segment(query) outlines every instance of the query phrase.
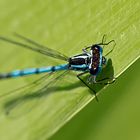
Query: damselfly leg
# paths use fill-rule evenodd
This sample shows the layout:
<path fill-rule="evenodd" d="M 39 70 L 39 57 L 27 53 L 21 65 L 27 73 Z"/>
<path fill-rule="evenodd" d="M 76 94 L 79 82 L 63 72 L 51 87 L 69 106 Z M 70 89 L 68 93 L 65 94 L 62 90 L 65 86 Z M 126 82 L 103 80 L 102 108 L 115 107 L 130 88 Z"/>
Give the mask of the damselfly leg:
<path fill-rule="evenodd" d="M 88 71 L 81 73 L 77 75 L 78 79 L 84 84 L 94 93 L 96 100 L 97 101 L 98 101 L 97 94 L 96 96 L 96 91 L 91 88 L 81 77 L 83 75 L 88 73 Z"/>
<path fill-rule="evenodd" d="M 91 83 L 94 83 L 94 84 L 104 84 L 104 85 L 111 84 L 115 82 L 115 78 L 108 78 L 107 76 L 106 78 L 103 78 L 99 80 L 96 80 L 96 76 L 91 76 L 91 74 L 88 79 L 88 83 L 92 84 Z M 107 81 L 107 82 L 104 82 L 104 81 Z M 112 80 L 110 81 L 110 80 Z M 108 81 L 107 80 L 108 80 Z"/>

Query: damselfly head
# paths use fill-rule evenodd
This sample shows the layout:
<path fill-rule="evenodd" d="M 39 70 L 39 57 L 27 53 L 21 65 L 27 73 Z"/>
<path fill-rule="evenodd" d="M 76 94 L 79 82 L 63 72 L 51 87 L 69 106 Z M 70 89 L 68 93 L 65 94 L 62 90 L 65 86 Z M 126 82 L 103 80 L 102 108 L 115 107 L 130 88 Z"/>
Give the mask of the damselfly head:
<path fill-rule="evenodd" d="M 89 66 L 90 74 L 92 75 L 96 75 L 100 70 L 100 59 L 101 53 L 102 51 L 100 46 L 95 44 L 96 45 L 91 46 L 91 54 L 92 58 L 91 56 L 91 61 Z"/>

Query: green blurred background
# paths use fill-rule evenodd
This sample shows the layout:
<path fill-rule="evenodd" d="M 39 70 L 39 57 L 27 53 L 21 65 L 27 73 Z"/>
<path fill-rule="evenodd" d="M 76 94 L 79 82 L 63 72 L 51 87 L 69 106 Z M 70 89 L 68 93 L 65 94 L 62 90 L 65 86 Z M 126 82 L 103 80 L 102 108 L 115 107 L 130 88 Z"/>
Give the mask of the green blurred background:
<path fill-rule="evenodd" d="M 113 62 L 114 73 L 117 78 L 120 75 L 137 60 L 140 55 L 140 4 L 138 0 L 105 0 L 107 1 L 101 0 L 96 1 L 92 0 L 81 0 L 77 1 L 73 0 L 58 0 L 54 1 L 50 0 L 43 1 L 33 0 L 24 0 L 20 1 L 16 0 L 0 0 L 0 35 L 13 38 L 14 40 L 19 40 L 13 36 L 14 31 L 49 47 L 57 50 L 69 56 L 81 53 L 82 48 L 88 45 L 100 42 L 102 38 L 103 34 L 107 34 L 107 40 L 115 39 L 117 44 L 115 50 L 108 56 Z M 22 78 L 0 81 L 0 139 L 5 140 L 46 140 L 57 131 L 92 100 L 94 96 L 76 77 L 76 73 L 69 73 L 56 83 L 47 90 L 42 93 L 37 92 L 25 91 L 22 87 L 23 92 L 14 92 L 5 97 L 5 93 L 22 86 L 30 83 L 41 76 L 33 76 Z M 127 135 L 127 139 L 139 139 L 138 134 L 139 129 L 137 125 L 140 121 L 137 119 L 134 120 L 133 115 L 139 118 L 139 113 L 134 112 L 136 108 L 135 106 L 139 107 L 138 102 L 139 98 L 135 95 L 138 88 L 139 82 L 138 83 L 139 74 L 133 73 L 133 70 L 138 69 L 139 62 L 137 62 L 136 67 L 134 65 L 129 73 L 125 78 L 125 81 L 119 78 L 115 84 L 111 85 L 106 88 L 101 90 L 99 96 L 100 102 L 98 103 L 94 101 L 84 111 L 86 115 L 80 119 L 75 119 L 69 122 L 68 126 L 51 138 L 54 139 L 61 138 L 66 134 L 64 138 L 73 137 L 70 139 L 90 139 L 93 137 L 96 139 L 108 139 L 107 134 L 109 133 L 117 139 L 121 137 L 120 131 L 124 128 L 130 127 L 128 133 L 132 135 L 132 137 L 128 136 L 126 132 L 124 134 L 124 140 Z M 65 62 L 55 60 L 16 46 L 2 42 L 0 42 L 0 72 L 7 72 L 16 69 L 21 69 L 31 67 L 36 67 L 60 64 Z M 36 87 L 41 89 L 45 84 L 49 83 L 51 78 L 57 77 L 60 73 L 57 73 L 46 79 L 43 85 Z M 115 126 L 113 118 L 118 118 L 123 125 L 120 130 L 119 122 L 115 121 L 116 125 Z M 104 49 L 104 54 L 110 50 L 110 46 Z M 135 133 L 131 134 L 133 127 L 136 127 Z M 125 106 L 128 106 L 127 111 L 131 112 L 125 113 Z M 129 116 L 128 121 L 125 115 Z M 95 127 L 92 126 L 92 121 L 95 125 Z M 108 127 L 108 121 L 110 121 L 110 125 Z M 74 131 L 73 134 L 68 131 Z M 116 129 L 112 129 L 114 125 Z M 121 112 L 114 112 L 117 110 Z M 124 117 L 120 118 L 122 114 Z M 93 135 L 90 133 L 94 131 Z M 130 74 L 132 77 L 129 79 Z M 132 88 L 131 90 L 126 87 Z"/>
<path fill-rule="evenodd" d="M 103 93 L 99 95 L 99 102 L 98 104 L 95 100 L 90 103 L 79 113 L 69 122 L 54 135 L 50 140 L 70 140 L 74 139 L 87 140 L 94 140 L 92 139 L 100 140 L 104 139 L 105 140 L 139 140 L 140 138 L 140 108 L 139 110 L 140 104 L 140 85 L 139 87 L 140 79 L 139 73 L 140 67 L 140 59 L 139 59 L 124 73 L 120 76 L 114 84 L 110 86 L 102 92 Z"/>

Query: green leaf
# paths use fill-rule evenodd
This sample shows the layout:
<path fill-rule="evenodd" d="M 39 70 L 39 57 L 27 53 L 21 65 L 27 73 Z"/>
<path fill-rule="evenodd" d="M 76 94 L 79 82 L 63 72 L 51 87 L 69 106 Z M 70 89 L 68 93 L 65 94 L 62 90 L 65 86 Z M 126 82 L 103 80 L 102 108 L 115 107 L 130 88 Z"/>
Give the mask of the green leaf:
<path fill-rule="evenodd" d="M 140 55 L 140 42 L 139 38 L 140 34 L 139 32 L 140 26 L 139 13 L 140 15 L 139 3 L 137 0 L 119 1 L 113 1 L 109 0 L 105 1 L 101 0 L 95 1 L 84 0 L 74 1 L 75 0 L 67 1 L 58 0 L 56 1 L 34 1 L 0 0 L 0 7 L 1 10 L 0 15 L 1 20 L 0 24 L 1 30 L 1 35 L 8 37 L 13 37 L 12 33 L 16 32 L 28 37 L 49 47 L 57 50 L 69 56 L 81 53 L 83 47 L 96 43 L 100 43 L 103 35 L 107 33 L 107 41 L 114 39 L 117 45 L 112 53 L 107 57 L 111 59 L 113 69 L 112 73 L 116 78 L 138 59 Z M 3 140 L 10 140 L 14 139 L 23 140 L 45 139 L 51 136 L 85 106 L 95 97 L 88 88 L 83 85 L 76 77 L 76 72 L 68 73 L 68 74 L 49 87 L 50 88 L 42 93 L 31 92 L 27 93 L 22 87 L 20 94 L 16 91 L 7 95 L 6 93 L 31 82 L 40 77 L 39 75 L 2 81 L 0 81 L 0 95 L 1 93 L 0 104 L 0 138 Z M 22 48 L 2 42 L 0 42 L 1 49 L 0 64 L 0 72 L 7 72 L 16 69 L 54 65 L 64 63 L 63 61 L 57 61 Z M 51 76 L 45 80 L 42 86 L 50 82 L 51 79 L 56 77 L 60 74 L 58 73 Z M 109 46 L 104 48 L 104 55 L 112 48 Z M 98 93 L 102 92 L 104 87 L 98 87 Z"/>
<path fill-rule="evenodd" d="M 70 140 L 74 139 L 87 140 L 94 140 L 92 139 L 100 140 L 104 139 L 105 140 L 125 140 L 140 139 L 139 131 L 140 129 L 139 122 L 140 112 L 139 108 L 140 104 L 139 100 L 140 98 L 140 93 L 139 95 L 140 88 L 139 84 L 140 82 L 140 78 L 138 77 L 139 73 L 140 65 L 140 59 L 139 59 L 124 73 L 119 77 L 117 82 L 110 86 L 102 92 L 103 93 L 99 95 L 100 102 L 96 103 L 94 100 L 90 103 L 81 111 L 74 117 L 63 127 L 53 136 L 49 139 L 52 140 Z"/>

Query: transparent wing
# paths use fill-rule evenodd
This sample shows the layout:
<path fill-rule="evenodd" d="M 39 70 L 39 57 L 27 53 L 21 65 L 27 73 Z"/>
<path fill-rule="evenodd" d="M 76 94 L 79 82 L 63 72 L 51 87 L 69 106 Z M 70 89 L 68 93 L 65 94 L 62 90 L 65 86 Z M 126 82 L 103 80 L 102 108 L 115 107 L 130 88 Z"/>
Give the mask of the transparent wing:
<path fill-rule="evenodd" d="M 35 81 L 29 84 L 12 91 L 9 92 L 0 97 L 6 99 L 6 100 L 3 105 L 3 109 L 6 115 L 8 115 L 11 117 L 15 117 L 21 115 L 22 115 L 29 112 L 35 107 L 36 107 L 40 100 L 38 100 L 44 98 L 48 95 L 54 91 L 54 86 L 59 79 L 63 78 L 68 71 L 64 71 L 57 74 L 55 73 L 46 74 L 42 76 L 42 77 Z"/>
<path fill-rule="evenodd" d="M 9 43 L 17 45 L 17 46 L 23 47 L 34 51 L 40 53 L 47 56 L 50 56 L 50 57 L 56 58 L 56 59 L 64 60 L 64 61 L 68 61 L 68 57 L 57 51 L 54 50 L 46 47 L 46 46 L 44 46 L 30 39 L 29 39 L 18 34 L 15 34 L 15 36 L 23 40 L 23 41 L 25 41 L 26 43 L 18 42 L 18 41 L 15 41 L 11 39 L 2 36 L 0 36 L 0 40 L 4 41 Z M 28 44 L 25 44 L 28 43 Z M 30 44 L 30 45 L 29 44 Z"/>

